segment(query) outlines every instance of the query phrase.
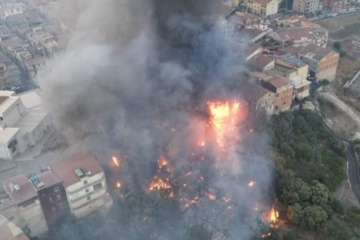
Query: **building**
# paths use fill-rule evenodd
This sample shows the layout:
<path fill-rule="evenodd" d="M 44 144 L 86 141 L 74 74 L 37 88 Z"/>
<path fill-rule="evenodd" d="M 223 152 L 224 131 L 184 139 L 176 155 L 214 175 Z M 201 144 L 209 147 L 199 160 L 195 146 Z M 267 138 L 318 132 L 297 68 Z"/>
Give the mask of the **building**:
<path fill-rule="evenodd" d="M 271 50 L 275 50 L 291 46 L 296 47 L 304 47 L 311 43 L 320 46 L 324 47 L 327 45 L 328 37 L 328 31 L 322 27 L 318 28 L 305 26 L 305 27 L 301 26 L 299 27 L 281 28 L 271 33 L 266 36 L 267 40 L 263 47 Z"/>
<path fill-rule="evenodd" d="M 65 189 L 61 181 L 52 171 L 48 170 L 37 174 L 31 174 L 30 179 L 37 191 L 38 196 L 47 224 L 49 227 L 53 226 L 65 217 L 70 213 Z"/>
<path fill-rule="evenodd" d="M 240 45 L 237 52 L 238 52 L 240 58 L 245 61 L 248 61 L 255 56 L 261 53 L 263 50 L 262 48 L 256 45 Z"/>
<path fill-rule="evenodd" d="M 315 13 L 320 10 L 322 10 L 322 5 L 321 5 L 319 0 L 293 0 L 293 10 L 294 10 L 299 13 L 304 14 Z"/>
<path fill-rule="evenodd" d="M 100 210 L 105 210 L 112 205 L 112 200 L 107 191 L 107 187 L 105 179 L 105 175 L 103 170 L 93 156 L 89 154 L 77 154 L 57 162 L 50 165 L 50 169 L 63 181 L 71 213 L 75 215 L 78 219 Z"/>
<path fill-rule="evenodd" d="M 36 237 L 46 233 L 48 229 L 44 215 L 38 198 L 37 192 L 35 188 L 27 176 L 23 174 L 18 175 L 14 176 L 7 179 L 3 182 L 5 191 L 10 197 L 14 204 L 14 214 L 12 217 L 18 222 L 22 224 L 18 226 L 22 229 L 25 229 L 30 237 Z"/>
<path fill-rule="evenodd" d="M 4 216 L 0 215 L 0 233 L 1 239 L 6 240 L 29 240 L 29 239 L 20 228 L 6 218 Z"/>
<path fill-rule="evenodd" d="M 268 55 L 261 53 L 260 53 L 251 58 L 247 63 L 250 67 L 251 68 L 257 71 L 265 71 L 273 69 L 275 66 L 275 59 L 272 57 Z"/>
<path fill-rule="evenodd" d="M 289 80 L 283 77 L 276 75 L 272 75 L 268 73 L 260 72 L 254 72 L 250 74 L 255 78 L 256 82 L 264 88 L 271 92 L 275 94 L 274 103 L 274 114 L 276 114 L 280 112 L 290 110 L 292 104 L 293 96 L 293 86 Z"/>
<path fill-rule="evenodd" d="M 16 65 L 7 57 L 3 54 L 0 53 L 0 89 L 8 89 L 15 88 L 21 86 L 21 74 L 20 70 L 17 65 Z"/>
<path fill-rule="evenodd" d="M 275 0 L 246 0 L 245 3 L 246 8 L 253 14 L 263 17 L 266 17 L 275 15 L 278 11 L 278 9 L 279 1 Z"/>
<path fill-rule="evenodd" d="M 244 100 L 248 105 L 250 111 L 255 112 L 256 115 L 260 114 L 263 112 L 268 116 L 272 115 L 274 111 L 274 106 L 275 94 L 256 84 L 250 82 L 246 84 L 241 88 L 241 94 Z"/>
<path fill-rule="evenodd" d="M 333 11 L 337 11 L 346 9 L 347 5 L 348 5 L 348 1 L 346 0 L 324 0 L 323 7 L 324 9 Z"/>
<path fill-rule="evenodd" d="M 234 30 L 239 30 L 245 28 L 251 28 L 257 26 L 261 21 L 261 20 L 258 16 L 245 12 L 235 11 L 226 18 L 227 22 L 227 30 L 236 31 Z"/>
<path fill-rule="evenodd" d="M 8 91 L 0 91 L 0 159 L 7 160 L 11 160 L 28 149 L 29 147 L 33 147 L 43 138 L 46 133 L 50 131 L 51 125 L 50 117 L 42 105 L 39 97 L 36 92 L 32 91 L 17 96 L 14 92 Z"/>
<path fill-rule="evenodd" d="M 308 75 L 309 70 L 309 66 L 300 59 L 297 56 L 290 53 L 283 52 L 279 50 L 276 54 L 275 68 L 282 77 L 289 78 L 295 76 L 299 76 L 302 78 L 306 79 Z"/>
<path fill-rule="evenodd" d="M 309 65 L 310 75 L 314 76 L 320 79 L 327 79 L 331 81 L 335 79 L 336 72 L 339 59 L 339 54 L 335 52 L 330 48 L 324 48 L 317 46 L 313 44 L 309 44 L 309 45 L 301 49 L 298 53 L 298 57 L 303 61 Z"/>

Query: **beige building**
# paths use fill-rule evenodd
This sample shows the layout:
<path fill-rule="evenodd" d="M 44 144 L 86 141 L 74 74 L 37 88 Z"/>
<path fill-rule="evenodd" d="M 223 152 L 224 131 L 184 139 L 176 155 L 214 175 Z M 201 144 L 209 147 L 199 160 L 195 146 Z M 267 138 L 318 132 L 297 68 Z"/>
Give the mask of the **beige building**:
<path fill-rule="evenodd" d="M 314 13 L 317 11 L 322 9 L 322 7 L 319 0 L 294 0 L 293 3 L 293 10 L 294 10 L 299 13 L 303 14 Z"/>
<path fill-rule="evenodd" d="M 278 9 L 279 1 L 275 0 L 246 0 L 245 3 L 245 5 L 251 13 L 252 13 L 259 16 L 264 17 L 275 15 L 278 11 Z"/>
<path fill-rule="evenodd" d="M 38 196 L 35 188 L 31 182 L 25 174 L 21 174 L 14 176 L 7 179 L 3 182 L 5 191 L 9 196 L 12 201 L 13 205 L 9 210 L 5 212 L 7 216 L 12 218 L 15 223 L 22 229 L 26 229 L 30 237 L 36 237 L 41 235 L 47 232 L 48 228 Z"/>
<path fill-rule="evenodd" d="M 4 216 L 0 215 L 0 233 L 1 239 L 6 240 L 29 240 L 29 239 L 20 228 L 6 218 Z"/>
<path fill-rule="evenodd" d="M 108 209 L 112 204 L 112 200 L 107 191 L 107 188 L 104 171 L 93 156 L 89 154 L 77 154 L 57 162 L 50 165 L 50 168 L 63 182 L 71 212 L 73 214 L 79 219 L 97 211 Z"/>
<path fill-rule="evenodd" d="M 249 82 L 243 86 L 241 90 L 241 94 L 243 98 L 247 103 L 249 107 L 249 109 L 257 115 L 262 113 L 263 112 L 268 116 L 272 115 L 274 112 L 274 106 L 275 94 L 258 85 L 254 83 Z"/>
<path fill-rule="evenodd" d="M 327 79 L 331 81 L 335 79 L 339 58 L 339 54 L 335 52 L 330 48 L 324 48 L 313 44 L 309 44 L 309 45 L 301 49 L 298 53 L 299 58 L 303 61 L 309 65 L 309 71 L 311 75 L 315 76 L 320 79 Z"/>
<path fill-rule="evenodd" d="M 51 125 L 50 117 L 43 107 L 39 95 L 34 91 L 18 95 L 11 91 L 0 91 L 0 159 L 5 160 L 13 160 L 18 155 L 27 150 L 27 149 L 36 145 L 50 129 Z"/>

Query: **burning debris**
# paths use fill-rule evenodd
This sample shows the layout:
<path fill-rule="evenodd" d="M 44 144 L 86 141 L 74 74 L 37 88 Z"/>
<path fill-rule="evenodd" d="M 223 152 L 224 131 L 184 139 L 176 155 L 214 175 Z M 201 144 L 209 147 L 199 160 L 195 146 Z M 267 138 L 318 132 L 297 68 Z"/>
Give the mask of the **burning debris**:
<path fill-rule="evenodd" d="M 238 95 L 238 71 L 239 59 L 232 49 L 232 42 L 224 36 L 222 26 L 212 19 L 210 25 L 208 8 L 216 1 L 194 0 L 123 0 L 89 1 L 85 4 L 79 4 L 76 0 L 68 2 L 79 8 L 80 13 L 70 30 L 73 35 L 66 52 L 55 60 L 54 65 L 45 77 L 44 89 L 48 91 L 50 107 L 59 126 L 73 142 L 85 145 L 101 158 L 106 159 L 103 164 L 111 167 L 112 186 L 121 198 L 120 208 L 124 208 L 126 223 L 115 223 L 129 239 L 187 239 L 187 229 L 203 224 L 212 233 L 227 232 L 220 238 L 246 240 L 253 238 L 258 213 L 252 209 L 255 202 L 264 209 L 269 203 L 268 195 L 271 172 L 267 138 L 254 130 L 250 132 L 243 126 L 248 119 L 246 105 Z M 120 152 L 121 156 L 116 154 L 109 159 L 107 153 Z M 114 238 L 120 236 L 114 233 Z"/>

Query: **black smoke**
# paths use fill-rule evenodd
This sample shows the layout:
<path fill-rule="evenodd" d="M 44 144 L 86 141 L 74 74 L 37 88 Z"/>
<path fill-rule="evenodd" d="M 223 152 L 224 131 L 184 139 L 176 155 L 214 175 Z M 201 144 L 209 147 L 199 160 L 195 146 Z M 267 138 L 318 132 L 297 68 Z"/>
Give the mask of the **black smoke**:
<path fill-rule="evenodd" d="M 66 23 L 69 28 L 70 38 L 67 49 L 44 73 L 41 80 L 47 99 L 48 107 L 61 131 L 66 134 L 71 144 L 90 150 L 107 166 L 110 154 L 115 152 L 126 157 L 121 170 L 112 173 L 111 178 L 121 178 L 125 187 L 117 204 L 118 216 L 106 222 L 107 239 L 153 239 L 188 239 L 193 233 L 206 236 L 220 233 L 228 239 L 248 240 L 258 233 L 258 216 L 254 209 L 254 203 L 261 205 L 267 202 L 268 188 L 270 181 L 269 152 L 266 136 L 249 134 L 245 128 L 238 128 L 243 136 L 241 142 L 223 161 L 227 167 L 218 172 L 214 166 L 219 159 L 210 147 L 200 152 L 194 147 L 196 128 L 196 119 L 207 122 L 206 101 L 238 98 L 240 82 L 238 70 L 242 65 L 233 42 L 227 38 L 223 28 L 224 18 L 216 11 L 219 1 L 212 0 L 91 0 L 87 1 L 71 0 L 64 6 L 69 16 Z M 155 174 L 170 179 L 176 198 L 169 201 L 168 193 L 148 193 L 147 186 Z M 161 155 L 168 156 L 174 171 L 170 174 L 158 171 L 156 163 Z M 185 208 L 181 199 L 190 199 L 199 198 L 197 205 Z M 259 187 L 248 189 L 247 182 L 254 179 Z M 216 194 L 219 201 L 210 201 L 207 196 L 208 192 Z M 232 163 L 224 161 L 231 157 Z M 183 176 L 190 171 L 190 176 Z M 200 181 L 200 176 L 206 180 Z"/>

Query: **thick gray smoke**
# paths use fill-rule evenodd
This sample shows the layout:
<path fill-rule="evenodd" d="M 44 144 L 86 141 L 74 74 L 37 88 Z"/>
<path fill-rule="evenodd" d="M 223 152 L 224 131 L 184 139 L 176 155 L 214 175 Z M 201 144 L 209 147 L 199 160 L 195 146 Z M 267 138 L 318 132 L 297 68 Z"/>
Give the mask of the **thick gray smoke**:
<path fill-rule="evenodd" d="M 69 0 L 64 7 L 65 22 L 69 29 L 70 39 L 66 52 L 55 60 L 41 78 L 49 109 L 55 118 L 57 125 L 73 144 L 81 143 L 106 162 L 110 154 L 116 152 L 127 157 L 123 168 L 117 173 L 133 198 L 132 203 L 122 202 L 130 210 L 122 213 L 127 221 L 114 223 L 115 232 L 107 232 L 111 239 L 144 239 L 140 233 L 151 239 L 189 239 L 189 229 L 195 226 L 204 226 L 211 232 L 220 232 L 229 239 L 248 240 L 258 233 L 256 205 L 266 204 L 270 182 L 269 151 L 266 137 L 249 134 L 245 127 L 239 129 L 242 141 L 231 154 L 232 162 L 223 161 L 227 167 L 217 171 L 215 166 L 219 160 L 219 156 L 214 157 L 211 148 L 205 148 L 200 154 L 195 148 L 197 122 L 207 122 L 206 101 L 211 100 L 233 99 L 238 97 L 240 84 L 237 70 L 241 64 L 231 40 L 227 39 L 222 29 L 222 20 L 216 12 L 217 0 Z M 172 184 L 179 207 L 164 208 L 149 204 L 151 210 L 156 216 L 144 213 L 143 202 L 136 205 L 147 193 L 147 184 L 158 173 L 156 162 L 162 154 L 167 156 L 174 170 L 170 177 L 178 182 Z M 198 204 L 184 208 L 180 199 L 193 199 L 198 195 Z M 211 201 L 205 196 L 208 190 L 215 193 L 220 201 Z M 246 186 L 250 179 L 258 182 L 255 188 L 250 189 Z M 124 238 L 118 235 L 115 229 L 121 229 Z M 191 187 L 187 188 L 176 186 L 180 183 Z M 208 160 L 201 161 L 197 159 L 199 155 Z M 233 169 L 234 161 L 237 168 Z M 200 181 L 200 176 L 206 180 Z M 178 215 L 174 209 L 179 209 Z"/>

